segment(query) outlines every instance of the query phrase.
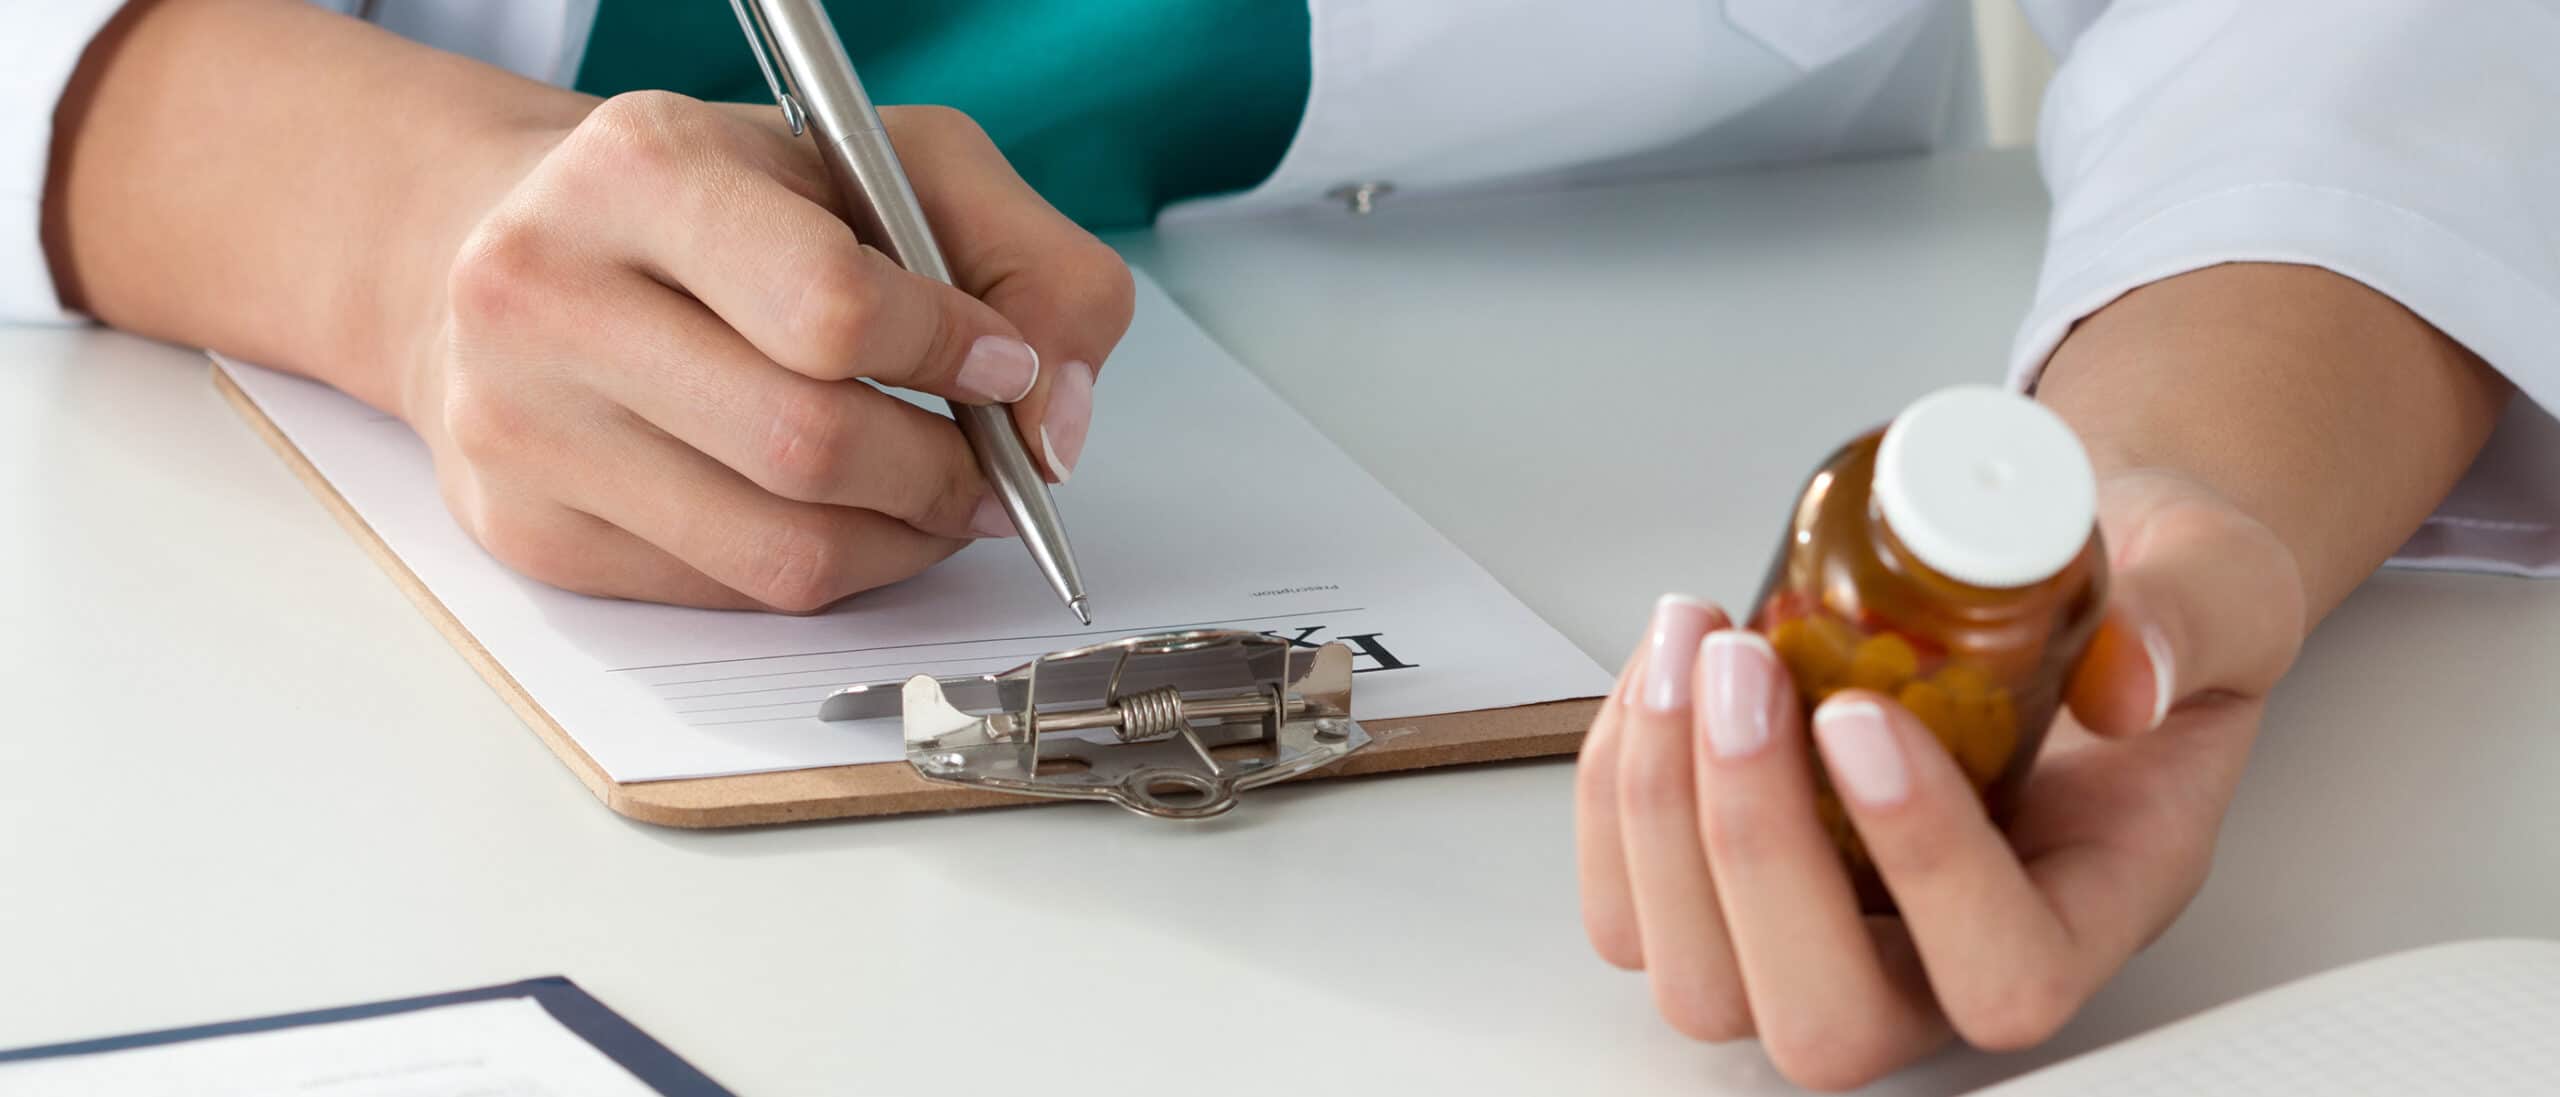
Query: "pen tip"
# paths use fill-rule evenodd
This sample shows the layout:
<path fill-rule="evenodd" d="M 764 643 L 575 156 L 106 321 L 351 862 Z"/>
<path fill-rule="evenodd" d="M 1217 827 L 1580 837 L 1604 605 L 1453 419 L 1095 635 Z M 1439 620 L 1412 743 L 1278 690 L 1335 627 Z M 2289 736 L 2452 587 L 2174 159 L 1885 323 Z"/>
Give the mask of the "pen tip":
<path fill-rule="evenodd" d="M 1069 601 L 1070 607 L 1082 624 L 1089 626 L 1093 623 L 1088 607 L 1087 599 L 1083 596 L 1077 596 Z"/>

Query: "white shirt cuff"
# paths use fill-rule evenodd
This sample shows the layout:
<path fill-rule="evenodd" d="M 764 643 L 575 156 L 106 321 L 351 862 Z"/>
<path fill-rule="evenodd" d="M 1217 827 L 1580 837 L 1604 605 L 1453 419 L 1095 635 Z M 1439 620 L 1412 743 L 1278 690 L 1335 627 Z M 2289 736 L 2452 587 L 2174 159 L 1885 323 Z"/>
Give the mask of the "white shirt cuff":
<path fill-rule="evenodd" d="M 2560 372 L 2521 366 L 2547 362 L 2560 344 L 2560 295 L 2427 217 L 2351 191 L 2296 183 L 2266 183 L 2214 191 L 2166 208 L 2082 256 L 2059 240 L 2037 299 L 2012 348 L 2012 383 L 2028 387 L 2076 322 L 2141 285 L 2225 262 L 2283 262 L 2322 267 L 2381 291 L 2508 374 L 2523 394 L 2472 471 L 2393 560 L 2394 564 L 2560 577 L 2560 427 L 2545 409 L 2560 406 Z"/>
<path fill-rule="evenodd" d="M 53 116 L 62 94 L 94 36 L 123 6 L 125 0 L 46 0 L 18 5 L 0 19 L 0 322 L 72 322 L 80 318 L 64 309 L 54 287 L 41 236 L 42 205 L 53 136 Z"/>

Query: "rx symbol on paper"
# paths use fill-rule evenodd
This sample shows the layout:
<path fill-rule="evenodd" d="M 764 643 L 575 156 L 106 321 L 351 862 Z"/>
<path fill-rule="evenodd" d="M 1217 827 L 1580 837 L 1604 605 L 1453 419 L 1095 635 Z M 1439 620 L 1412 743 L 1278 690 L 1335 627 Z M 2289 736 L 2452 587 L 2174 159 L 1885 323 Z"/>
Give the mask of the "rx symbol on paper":
<path fill-rule="evenodd" d="M 1331 638 L 1350 646 L 1354 652 L 1354 673 L 1412 669 L 1420 665 L 1402 660 L 1389 650 L 1381 640 L 1382 632 L 1343 635 Z M 1264 634 L 1284 640 L 1293 648 L 1317 649 L 1328 641 L 1319 637 L 1327 626 L 1298 626 L 1292 635 L 1276 630 L 1266 630 Z"/>

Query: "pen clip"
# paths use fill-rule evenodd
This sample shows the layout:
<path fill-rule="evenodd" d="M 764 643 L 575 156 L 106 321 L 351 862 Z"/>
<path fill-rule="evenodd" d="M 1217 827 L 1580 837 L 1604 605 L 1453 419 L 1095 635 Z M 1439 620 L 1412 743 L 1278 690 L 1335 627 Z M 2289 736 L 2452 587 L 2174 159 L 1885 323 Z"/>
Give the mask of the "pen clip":
<path fill-rule="evenodd" d="M 805 134 L 805 113 L 796 96 L 786 86 L 787 70 L 778 69 L 771 55 L 779 50 L 773 46 L 769 32 L 760 19 L 750 11 L 749 0 L 730 0 L 732 7 L 749 41 L 757 63 L 780 108 L 792 134 L 796 137 Z"/>

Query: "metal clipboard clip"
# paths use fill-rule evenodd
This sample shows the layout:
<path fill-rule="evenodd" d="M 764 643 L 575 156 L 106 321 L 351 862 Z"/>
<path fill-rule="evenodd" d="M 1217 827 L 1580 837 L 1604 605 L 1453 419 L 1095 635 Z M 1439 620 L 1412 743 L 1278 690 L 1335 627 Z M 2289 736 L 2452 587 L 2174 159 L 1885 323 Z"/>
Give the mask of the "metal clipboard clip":
<path fill-rule="evenodd" d="M 902 717 L 908 763 L 930 781 L 1044 797 L 1109 800 L 1137 813 L 1168 819 L 1201 819 L 1232 809 L 1240 792 L 1319 769 L 1369 744 L 1370 736 L 1350 716 L 1352 653 L 1340 642 L 1309 649 L 1266 634 L 1228 630 L 1199 630 L 1142 635 L 1044 655 L 1003 673 L 938 678 L 927 675 L 842 689 L 821 703 L 820 719 L 835 721 Z"/>

